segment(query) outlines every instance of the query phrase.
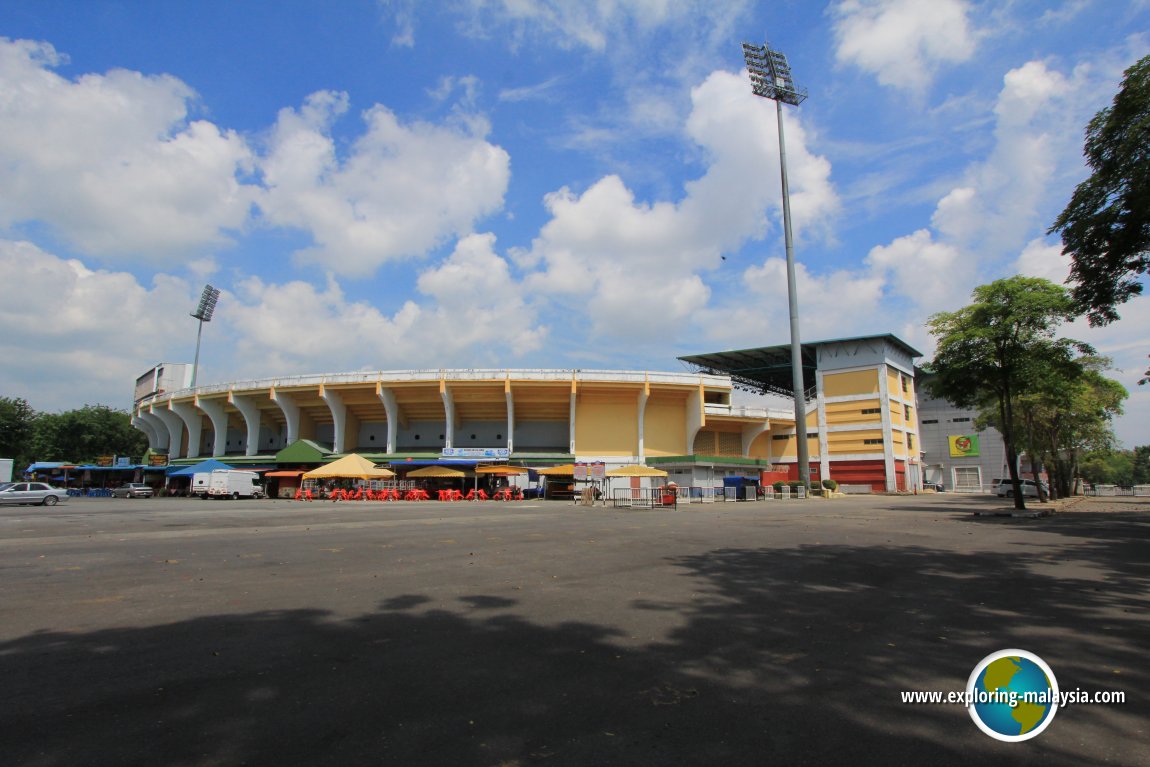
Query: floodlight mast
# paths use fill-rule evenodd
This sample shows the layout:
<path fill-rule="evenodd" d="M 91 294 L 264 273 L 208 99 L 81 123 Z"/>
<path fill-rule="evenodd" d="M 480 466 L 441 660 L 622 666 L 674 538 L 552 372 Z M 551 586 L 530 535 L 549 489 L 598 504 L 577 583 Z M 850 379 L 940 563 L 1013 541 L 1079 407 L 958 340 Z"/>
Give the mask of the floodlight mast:
<path fill-rule="evenodd" d="M 806 486 L 810 486 L 809 452 L 807 434 L 805 392 L 799 322 L 798 301 L 794 261 L 782 104 L 797 106 L 808 97 L 807 90 L 796 88 L 785 55 L 770 48 L 768 43 L 761 46 L 743 42 L 742 48 L 754 95 L 775 101 L 777 114 L 788 292 L 790 323 L 792 379 L 796 427 L 798 472 L 800 481 Z"/>
<path fill-rule="evenodd" d="M 191 380 L 191 388 L 195 389 L 197 381 L 199 357 L 203 323 L 211 321 L 220 291 L 208 283 L 204 288 L 198 305 L 195 312 L 190 315 L 198 320 L 197 340 Z"/>

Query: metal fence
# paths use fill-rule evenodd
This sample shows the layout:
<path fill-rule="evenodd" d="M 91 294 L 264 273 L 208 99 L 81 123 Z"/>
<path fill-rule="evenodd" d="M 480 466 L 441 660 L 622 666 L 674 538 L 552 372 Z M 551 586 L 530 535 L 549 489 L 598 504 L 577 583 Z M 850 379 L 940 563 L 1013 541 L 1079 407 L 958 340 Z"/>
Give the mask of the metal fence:
<path fill-rule="evenodd" d="M 1104 497 L 1129 496 L 1150 496 L 1150 485 L 1135 485 L 1125 486 L 1119 485 L 1097 484 L 1098 485 L 1088 486 L 1085 491 L 1085 495 Z"/>

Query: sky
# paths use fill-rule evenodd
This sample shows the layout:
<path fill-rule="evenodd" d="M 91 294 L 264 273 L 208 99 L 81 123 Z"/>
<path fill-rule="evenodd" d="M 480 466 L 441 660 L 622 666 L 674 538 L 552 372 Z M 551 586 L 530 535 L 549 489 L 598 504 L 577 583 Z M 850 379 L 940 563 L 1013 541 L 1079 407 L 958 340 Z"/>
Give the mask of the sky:
<path fill-rule="evenodd" d="M 680 355 L 789 343 L 776 104 L 751 94 L 740 43 L 768 43 L 785 54 L 808 100 L 783 112 L 803 341 L 892 332 L 931 358 L 935 346 L 925 320 L 969 303 L 973 287 L 1017 273 L 1065 281 L 1070 263 L 1047 230 L 1088 172 L 1082 157 L 1083 128 L 1119 89 L 1123 71 L 1150 51 L 1150 0 L 776 0 L 377 0 L 234 2 L 5 0 L 0 11 L 0 393 L 49 412 L 98 403 L 129 409 L 134 379 L 156 363 L 192 361 L 198 324 L 190 316 L 207 282 L 222 290 L 214 319 L 204 326 L 199 384 L 326 372 L 450 368 L 561 368 L 680 371 Z M 1122 305 L 1120 321 L 1099 329 L 1077 321 L 1061 334 L 1086 341 L 1114 360 L 1113 376 L 1132 393 L 1114 431 L 1127 447 L 1150 443 L 1150 387 L 1138 386 L 1150 352 L 1149 295 Z"/>

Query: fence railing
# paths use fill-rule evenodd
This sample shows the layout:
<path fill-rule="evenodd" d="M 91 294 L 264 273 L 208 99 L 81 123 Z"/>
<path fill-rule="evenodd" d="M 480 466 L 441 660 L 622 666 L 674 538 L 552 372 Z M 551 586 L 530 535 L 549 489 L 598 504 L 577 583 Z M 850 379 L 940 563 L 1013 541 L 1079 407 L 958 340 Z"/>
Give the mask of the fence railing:
<path fill-rule="evenodd" d="M 1105 497 L 1128 496 L 1150 496 L 1150 485 L 1131 485 L 1127 486 L 1104 484 L 1099 484 L 1086 487 L 1085 494 L 1088 495 Z"/>

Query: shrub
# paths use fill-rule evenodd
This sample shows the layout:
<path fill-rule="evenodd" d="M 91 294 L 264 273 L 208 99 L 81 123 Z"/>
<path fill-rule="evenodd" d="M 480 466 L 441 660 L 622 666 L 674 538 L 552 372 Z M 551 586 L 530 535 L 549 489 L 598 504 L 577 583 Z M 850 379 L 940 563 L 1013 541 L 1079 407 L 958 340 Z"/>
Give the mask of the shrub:
<path fill-rule="evenodd" d="M 786 483 L 791 490 L 793 491 L 798 488 L 803 486 L 803 482 L 798 480 L 791 480 Z"/>
<path fill-rule="evenodd" d="M 785 483 L 782 481 L 775 481 L 772 485 L 775 492 L 781 492 L 782 488 L 783 488 Z"/>
<path fill-rule="evenodd" d="M 826 489 L 833 492 L 837 490 L 839 484 L 834 480 L 829 478 L 827 479 L 823 479 L 821 485 Z"/>

